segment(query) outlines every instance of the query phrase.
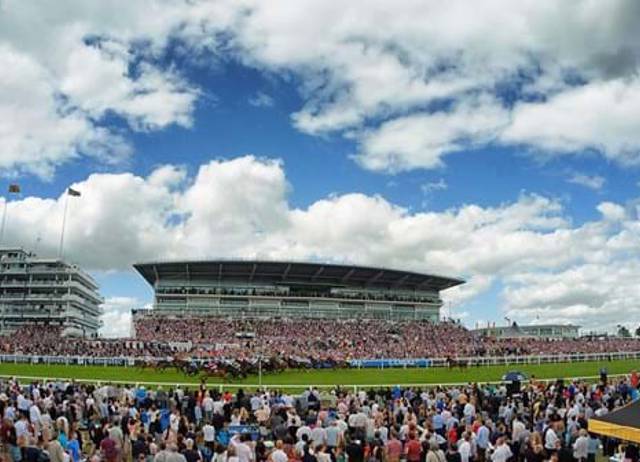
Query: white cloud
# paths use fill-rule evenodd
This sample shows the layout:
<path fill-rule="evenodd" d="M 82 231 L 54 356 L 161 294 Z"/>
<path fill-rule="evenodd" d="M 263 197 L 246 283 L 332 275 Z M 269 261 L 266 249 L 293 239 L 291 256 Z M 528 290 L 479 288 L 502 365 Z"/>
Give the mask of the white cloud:
<path fill-rule="evenodd" d="M 356 160 L 365 167 L 372 170 L 401 171 L 422 167 L 431 168 L 442 166 L 442 156 L 490 141 L 498 134 L 501 126 L 507 123 L 508 114 L 495 102 L 482 99 L 469 105 L 464 104 L 448 112 L 438 112 L 431 114 L 416 114 L 391 120 L 364 134 L 360 141 L 360 151 L 356 156 Z"/>
<path fill-rule="evenodd" d="M 580 173 L 573 173 L 566 181 L 570 183 L 579 185 L 596 191 L 601 190 L 604 186 L 607 180 L 603 177 L 598 175 L 588 175 Z"/>
<path fill-rule="evenodd" d="M 251 106 L 258 107 L 272 107 L 275 103 L 274 98 L 269 95 L 265 93 L 261 92 L 257 92 L 257 93 L 250 97 L 248 102 Z"/>
<path fill-rule="evenodd" d="M 425 194 L 429 194 L 435 191 L 439 191 L 446 190 L 448 187 L 447 182 L 442 178 L 438 179 L 440 180 L 424 183 L 426 184 L 421 185 L 421 191 Z"/>
<path fill-rule="evenodd" d="M 137 299 L 133 297 L 111 297 L 106 299 L 104 304 L 102 305 L 103 313 L 102 319 L 103 325 L 100 331 L 100 335 L 107 338 L 120 337 L 127 337 L 131 336 L 131 309 L 141 308 L 141 302 Z"/>
<path fill-rule="evenodd" d="M 603 202 L 598 205 L 597 209 L 602 215 L 604 219 L 608 220 L 617 221 L 623 221 L 626 217 L 626 213 L 625 208 L 617 204 L 609 202 Z"/>
<path fill-rule="evenodd" d="M 573 227 L 559 201 L 535 195 L 523 195 L 512 201 L 491 208 L 470 204 L 440 212 L 414 212 L 392 203 L 382 197 L 351 193 L 320 198 L 305 208 L 294 208 L 288 201 L 289 187 L 281 161 L 246 156 L 228 160 L 215 160 L 201 166 L 192 178 L 180 166 L 162 165 L 146 177 L 129 174 L 94 174 L 71 186 L 83 193 L 80 198 L 70 198 L 66 240 L 66 256 L 93 270 L 122 270 L 141 260 L 236 257 L 312 259 L 375 265 L 465 277 L 470 282 L 462 287 L 444 293 L 445 300 L 464 310 L 464 304 L 499 282 L 504 287 L 505 307 L 530 319 L 539 307 L 562 308 L 563 317 L 579 324 L 595 324 L 600 309 L 610 308 L 614 298 L 619 310 L 632 306 L 637 298 L 629 296 L 640 274 L 640 260 L 636 257 L 640 242 L 640 223 L 634 207 L 605 202 L 597 206 L 603 218 Z M 39 254 L 56 255 L 64 200 L 28 197 L 9 203 L 6 241 L 30 247 L 40 235 Z M 622 288 L 610 288 L 618 279 Z M 600 274 L 604 282 L 594 283 Z"/>
<path fill-rule="evenodd" d="M 399 0 L 390 9 L 387 2 L 356 0 L 347 3 L 322 0 L 301 0 L 292 5 L 251 0 L 206 2 L 173 2 L 162 0 L 92 2 L 70 0 L 52 5 L 29 1 L 4 0 L 0 17 L 0 66 L 4 71 L 0 99 L 0 168 L 6 173 L 27 172 L 50 178 L 58 165 L 89 155 L 110 163 L 130 154 L 131 148 L 121 134 L 104 125 L 105 116 L 114 114 L 124 119 L 131 130 L 159 130 L 171 124 L 190 127 L 197 99 L 206 95 L 187 80 L 175 63 L 235 60 L 263 71 L 284 75 L 299 88 L 303 103 L 291 116 L 296 127 L 312 135 L 337 131 L 358 141 L 356 160 L 367 169 L 390 171 L 440 167 L 445 155 L 491 143 L 522 144 L 549 155 L 591 150 L 623 164 L 637 164 L 640 141 L 634 122 L 639 116 L 638 45 L 640 8 L 635 0 L 557 2 L 489 0 L 471 11 L 466 0 L 420 2 Z M 501 88 L 514 88 L 507 103 Z M 263 95 L 253 103 L 269 104 Z"/>
<path fill-rule="evenodd" d="M 573 267 L 564 271 L 552 273 L 531 273 L 515 276 L 513 280 L 514 284 L 506 289 L 504 293 L 508 314 L 518 319 L 531 319 L 540 315 L 540 322 L 557 323 L 574 323 L 591 330 L 601 331 L 607 329 L 612 330 L 619 322 L 630 326 L 636 321 L 640 315 L 636 301 L 640 295 L 640 289 L 637 282 L 640 271 L 640 260 L 617 260 L 608 264 L 586 264 Z"/>
<path fill-rule="evenodd" d="M 0 20 L 0 66 L 3 70 L 3 84 L 0 90 L 0 169 L 9 174 L 28 173 L 50 178 L 58 165 L 87 156 L 108 163 L 117 162 L 131 154 L 132 148 L 119 132 L 107 126 L 102 120 L 108 115 L 117 115 L 124 118 L 132 130 L 157 130 L 173 124 L 189 127 L 198 92 L 174 68 L 159 66 L 156 53 L 163 48 L 177 26 L 189 18 L 189 9 L 169 6 L 153 1 L 130 2 L 118 1 L 102 6 L 74 0 L 54 5 L 9 0 L 2 2 Z"/>
<path fill-rule="evenodd" d="M 640 133 L 635 122 L 640 116 L 640 78 L 631 77 L 605 81 L 596 81 L 574 88 L 570 88 L 541 103 L 522 103 L 516 106 L 513 115 L 513 123 L 502 135 L 502 141 L 527 144 L 552 152 L 569 153 L 586 150 L 593 150 L 601 153 L 606 157 L 624 164 L 638 164 L 640 160 Z"/>

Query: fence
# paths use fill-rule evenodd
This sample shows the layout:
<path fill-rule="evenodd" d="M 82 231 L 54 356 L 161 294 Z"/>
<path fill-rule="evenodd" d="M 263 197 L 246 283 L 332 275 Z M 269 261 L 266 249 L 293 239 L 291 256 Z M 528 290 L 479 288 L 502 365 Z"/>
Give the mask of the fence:
<path fill-rule="evenodd" d="M 337 388 L 353 390 L 353 391 L 397 387 L 406 388 L 410 387 L 414 388 L 429 389 L 440 387 L 461 387 L 469 385 L 469 380 L 465 382 L 409 383 L 344 384 L 254 384 L 244 383 L 240 384 L 226 383 L 211 383 L 208 387 L 217 387 L 220 392 L 224 390 L 234 390 L 239 388 L 263 390 L 270 389 L 280 389 L 293 391 L 313 388 L 321 390 L 333 390 Z M 200 386 L 197 382 L 143 381 L 132 381 L 97 379 L 78 379 L 66 377 L 56 377 L 13 375 L 0 375 L 0 379 L 15 379 L 31 381 L 53 381 L 87 383 L 95 384 L 99 386 L 103 384 L 132 386 L 131 385 L 148 387 L 163 386 L 168 387 L 173 386 L 188 389 L 189 387 Z M 500 385 L 508 382 L 500 381 L 474 381 L 478 385 Z M 600 376 L 578 376 L 571 379 L 591 381 L 600 379 Z M 536 379 L 536 381 L 545 383 L 556 382 L 558 379 Z M 625 377 L 629 374 L 609 374 L 609 378 Z M 528 383 L 530 380 L 525 380 L 521 383 Z"/>
<path fill-rule="evenodd" d="M 583 353 L 548 355 L 512 356 L 488 357 L 474 357 L 456 358 L 456 362 L 472 366 L 507 365 L 526 365 L 568 362 L 605 361 L 628 359 L 640 359 L 640 352 L 617 352 L 613 353 Z M 88 365 L 134 367 L 149 361 L 149 357 L 102 357 L 68 356 L 18 355 L 0 355 L 0 363 L 54 364 L 61 365 Z M 416 368 L 445 367 L 449 366 L 447 358 L 417 358 L 415 359 L 374 359 L 354 360 L 349 364 L 354 368 Z M 202 363 L 208 359 L 196 359 L 195 362 Z"/>

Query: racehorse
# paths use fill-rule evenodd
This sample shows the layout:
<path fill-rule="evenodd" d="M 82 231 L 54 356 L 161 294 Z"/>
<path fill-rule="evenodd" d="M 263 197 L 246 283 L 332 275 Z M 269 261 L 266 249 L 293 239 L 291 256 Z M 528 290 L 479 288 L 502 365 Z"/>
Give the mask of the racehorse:
<path fill-rule="evenodd" d="M 449 369 L 458 368 L 461 370 L 463 370 L 467 369 L 469 365 L 469 361 L 463 359 L 453 358 L 449 356 L 449 357 L 446 358 L 446 362 L 447 366 Z"/>

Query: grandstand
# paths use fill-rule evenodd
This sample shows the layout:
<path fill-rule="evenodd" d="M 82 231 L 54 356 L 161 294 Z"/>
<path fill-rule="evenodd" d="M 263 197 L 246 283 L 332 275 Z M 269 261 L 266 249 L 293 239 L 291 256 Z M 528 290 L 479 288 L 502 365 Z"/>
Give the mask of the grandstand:
<path fill-rule="evenodd" d="M 55 326 L 63 335 L 95 336 L 101 324 L 100 317 L 102 313 L 100 306 L 104 301 L 98 292 L 98 286 L 91 276 L 74 265 L 57 258 L 40 258 L 33 253 L 17 247 L 0 248 L 0 332 L 5 333 L 14 331 L 25 326 Z"/>
<path fill-rule="evenodd" d="M 438 322 L 442 303 L 440 291 L 464 283 L 459 279 L 397 270 L 359 266 L 302 262 L 215 260 L 211 261 L 185 261 L 140 263 L 133 266 L 154 289 L 153 314 L 160 315 L 215 316 L 236 319 L 275 317 L 298 318 L 352 319 L 374 319 L 400 321 L 416 320 Z M 146 313 L 138 310 L 134 313 L 138 316 Z"/>

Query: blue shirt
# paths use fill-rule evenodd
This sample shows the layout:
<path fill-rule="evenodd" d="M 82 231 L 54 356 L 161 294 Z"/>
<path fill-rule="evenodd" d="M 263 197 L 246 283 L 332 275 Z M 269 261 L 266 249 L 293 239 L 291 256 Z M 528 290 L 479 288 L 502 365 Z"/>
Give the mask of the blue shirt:
<path fill-rule="evenodd" d="M 479 448 L 486 449 L 488 446 L 489 441 L 490 433 L 489 429 L 484 425 L 483 425 L 478 429 L 476 437 L 476 443 Z"/>
<path fill-rule="evenodd" d="M 439 414 L 435 414 L 432 419 L 434 430 L 438 430 L 444 427 L 444 422 L 443 417 Z"/>

